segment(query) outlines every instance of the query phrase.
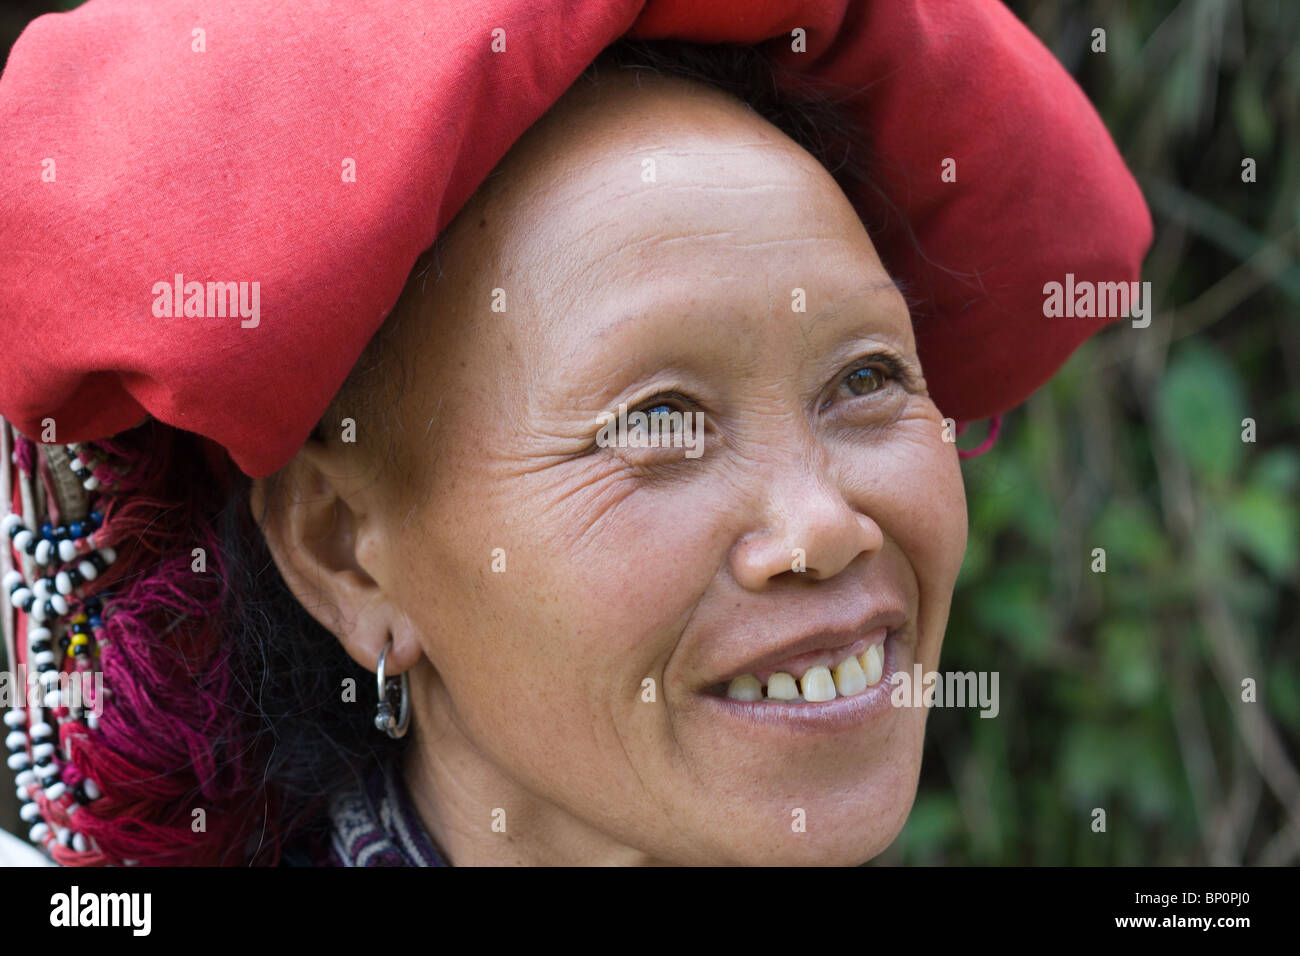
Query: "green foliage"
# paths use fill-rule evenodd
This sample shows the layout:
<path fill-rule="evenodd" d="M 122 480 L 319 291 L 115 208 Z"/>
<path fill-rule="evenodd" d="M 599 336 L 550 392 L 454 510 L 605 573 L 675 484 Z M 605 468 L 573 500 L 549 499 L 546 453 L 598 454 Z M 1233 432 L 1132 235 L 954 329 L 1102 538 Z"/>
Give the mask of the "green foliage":
<path fill-rule="evenodd" d="M 1300 851 L 1279 834 L 1300 807 L 1287 808 L 1261 772 L 1236 722 L 1250 706 L 1265 715 L 1292 768 L 1300 754 L 1300 654 L 1297 621 L 1300 545 L 1300 297 L 1300 4 L 1253 0 L 1167 0 L 1138 4 L 1012 0 L 1011 7 L 1075 75 L 1102 115 L 1151 204 L 1157 235 L 1144 269 L 1156 302 L 1152 327 L 1140 331 L 1120 322 L 1089 341 L 1025 406 L 1008 415 L 994 450 L 965 464 L 971 540 L 954 601 L 940 669 L 998 670 L 1002 702 L 997 720 L 980 719 L 976 711 L 933 710 L 929 717 L 925 763 L 914 813 L 884 862 L 1014 864 L 1295 863 Z M 1107 53 L 1090 53 L 1090 32 L 1099 25 L 1108 31 Z M 1240 679 L 1249 676 L 1258 683 L 1258 703 L 1241 702 Z M 1257 182 L 1242 182 L 1242 159 L 1256 160 Z M 1093 808 L 1106 810 L 1106 833 L 1092 832 Z M 1092 571 L 1094 548 L 1105 549 L 1106 573 Z M 1255 442 L 1242 440 L 1245 418 L 1255 420 Z"/>

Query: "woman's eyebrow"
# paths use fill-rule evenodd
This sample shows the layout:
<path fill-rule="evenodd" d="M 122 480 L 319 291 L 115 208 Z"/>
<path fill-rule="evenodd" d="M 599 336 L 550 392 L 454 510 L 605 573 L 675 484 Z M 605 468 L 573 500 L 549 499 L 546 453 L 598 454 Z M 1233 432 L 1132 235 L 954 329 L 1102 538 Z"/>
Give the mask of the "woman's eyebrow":
<path fill-rule="evenodd" d="M 686 310 L 685 297 L 668 292 L 664 294 L 653 294 L 643 301 L 626 309 L 601 328 L 593 333 L 592 339 L 599 340 L 616 333 L 625 326 L 643 321 L 656 312 L 670 309 Z M 850 307 L 848 303 L 859 296 L 872 295 L 880 292 L 897 291 L 907 302 L 908 288 L 905 282 L 888 277 L 871 281 L 855 287 L 850 294 L 838 300 L 838 306 L 826 308 L 814 315 L 808 322 L 812 325 L 840 314 Z M 699 292 L 692 291 L 689 296 L 696 297 Z"/>
<path fill-rule="evenodd" d="M 854 288 L 849 295 L 837 299 L 836 304 L 822 309 L 810 317 L 805 324 L 805 330 L 810 330 L 821 322 L 834 318 L 853 308 L 853 302 L 857 299 L 883 292 L 896 291 L 903 299 L 905 303 L 910 303 L 907 284 L 899 280 L 887 277 L 883 279 L 875 279 Z"/>

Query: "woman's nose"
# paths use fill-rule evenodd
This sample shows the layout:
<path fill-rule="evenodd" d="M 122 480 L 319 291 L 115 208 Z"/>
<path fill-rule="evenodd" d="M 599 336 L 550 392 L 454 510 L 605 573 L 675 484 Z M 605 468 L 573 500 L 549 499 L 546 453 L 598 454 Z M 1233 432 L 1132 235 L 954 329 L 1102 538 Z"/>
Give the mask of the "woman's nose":
<path fill-rule="evenodd" d="M 872 555 L 883 547 L 883 533 L 876 521 L 849 501 L 822 455 L 818 465 L 784 469 L 773 481 L 764 485 L 756 524 L 735 544 L 731 560 L 734 577 L 747 590 L 761 591 L 772 579 L 782 575 L 796 575 L 822 581 L 836 575 L 863 554 Z"/>

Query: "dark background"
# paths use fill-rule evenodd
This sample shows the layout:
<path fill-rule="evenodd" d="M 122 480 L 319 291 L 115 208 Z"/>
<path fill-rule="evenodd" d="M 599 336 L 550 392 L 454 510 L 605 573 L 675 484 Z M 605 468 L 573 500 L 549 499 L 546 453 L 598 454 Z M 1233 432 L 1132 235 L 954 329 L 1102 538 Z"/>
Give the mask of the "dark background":
<path fill-rule="evenodd" d="M 1049 385 L 1007 417 L 994 451 L 964 463 L 970 512 L 970 544 L 954 601 L 941 669 L 1000 672 L 1000 715 L 990 721 L 972 709 L 931 711 L 921 786 L 908 825 L 879 863 L 1078 864 L 1294 864 L 1300 860 L 1300 650 L 1297 601 L 1300 579 L 1300 297 L 1300 4 L 1290 0 L 1010 1 L 1009 5 L 1079 81 L 1102 115 L 1149 201 L 1157 231 L 1142 277 L 1153 285 L 1154 319 L 1146 330 L 1121 321 L 1086 343 Z M 0 52 L 39 14 L 78 4 L 16 3 L 0 7 Z M 0 787 L 0 826 L 21 834 L 11 786 Z M 1257 682 L 1257 703 L 1241 701 L 1242 678 Z M 1255 159 L 1257 182 L 1242 182 L 1242 159 Z M 1106 550 L 1106 573 L 1091 572 L 1095 547 Z M 1093 809 L 1106 810 L 1106 833 L 1092 832 Z M 1241 421 L 1253 417 L 1258 440 L 1243 442 Z M 1091 50 L 1096 27 L 1106 30 L 1106 52 Z"/>

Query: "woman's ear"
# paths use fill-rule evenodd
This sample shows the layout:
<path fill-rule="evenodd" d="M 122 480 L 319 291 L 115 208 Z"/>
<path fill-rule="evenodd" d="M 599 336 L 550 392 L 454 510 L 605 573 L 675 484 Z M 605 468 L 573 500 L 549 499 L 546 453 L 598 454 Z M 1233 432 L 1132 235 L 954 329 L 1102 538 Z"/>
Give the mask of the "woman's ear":
<path fill-rule="evenodd" d="M 382 505 L 378 482 L 342 450 L 314 438 L 308 440 L 290 463 L 270 478 L 253 480 L 249 502 L 275 563 L 289 589 L 308 612 L 338 638 L 350 656 L 369 671 L 377 671 L 379 655 L 391 638 L 394 644 L 385 669 L 393 676 L 413 666 L 422 654 L 405 614 L 393 604 L 388 585 Z"/>

